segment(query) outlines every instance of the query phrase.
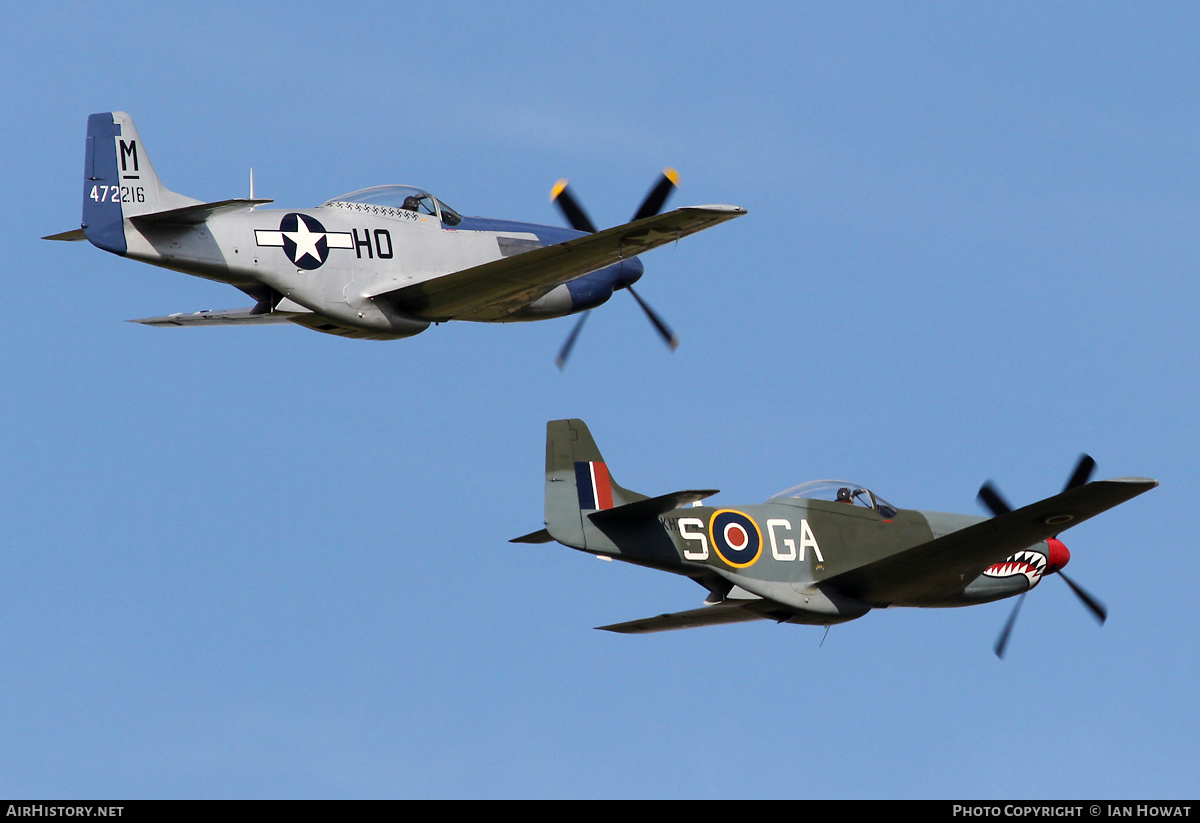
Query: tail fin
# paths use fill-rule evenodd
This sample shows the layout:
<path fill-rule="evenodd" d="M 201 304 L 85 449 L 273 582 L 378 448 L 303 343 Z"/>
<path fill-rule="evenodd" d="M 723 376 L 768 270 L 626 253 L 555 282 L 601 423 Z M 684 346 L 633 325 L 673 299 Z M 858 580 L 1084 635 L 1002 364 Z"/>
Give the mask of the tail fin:
<path fill-rule="evenodd" d="M 110 112 L 89 115 L 86 141 L 82 221 L 86 238 L 99 248 L 124 256 L 127 249 L 123 219 L 190 206 L 202 202 L 171 191 L 162 186 L 129 115 L 123 112 Z"/>
<path fill-rule="evenodd" d="M 576 548 L 585 548 L 583 516 L 594 511 L 605 510 L 646 499 L 647 496 L 622 488 L 613 478 L 585 423 L 580 419 L 550 421 L 547 425 L 545 511 L 546 530 L 557 541 Z"/>

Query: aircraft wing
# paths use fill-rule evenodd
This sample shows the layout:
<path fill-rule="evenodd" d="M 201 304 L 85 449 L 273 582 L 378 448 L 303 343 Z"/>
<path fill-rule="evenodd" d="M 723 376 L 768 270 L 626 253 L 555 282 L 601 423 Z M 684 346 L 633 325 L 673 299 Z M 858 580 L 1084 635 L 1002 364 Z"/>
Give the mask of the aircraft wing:
<path fill-rule="evenodd" d="M 301 313 L 277 312 L 254 313 L 254 306 L 250 308 L 209 311 L 201 311 L 187 314 L 179 313 L 163 316 L 128 320 L 129 322 L 161 327 L 170 326 L 213 326 L 281 324 L 291 322 L 293 317 Z"/>
<path fill-rule="evenodd" d="M 874 605 L 902 602 L 908 605 L 936 605 L 953 596 L 988 567 L 1157 486 L 1157 481 L 1145 478 L 1121 478 L 1085 484 L 1038 502 L 986 520 L 823 581 L 845 594 Z"/>
<path fill-rule="evenodd" d="M 618 633 L 637 634 L 676 630 L 715 625 L 723 625 L 765 619 L 769 616 L 747 609 L 744 604 L 726 602 L 687 611 L 665 614 L 638 620 L 598 627 L 598 629 Z"/>
<path fill-rule="evenodd" d="M 746 210 L 736 206 L 710 205 L 677 209 L 557 244 L 532 250 L 419 283 L 366 296 L 386 299 L 402 311 L 430 320 L 448 320 L 464 314 L 482 304 L 498 305 L 511 304 L 513 312 L 560 284 L 745 214 Z"/>

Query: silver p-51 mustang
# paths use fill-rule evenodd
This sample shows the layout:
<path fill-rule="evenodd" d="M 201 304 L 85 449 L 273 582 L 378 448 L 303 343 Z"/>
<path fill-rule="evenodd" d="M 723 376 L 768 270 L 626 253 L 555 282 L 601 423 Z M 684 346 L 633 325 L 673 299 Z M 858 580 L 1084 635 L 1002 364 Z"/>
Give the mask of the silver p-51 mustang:
<path fill-rule="evenodd" d="M 561 180 L 552 194 L 574 229 L 461 215 L 425 191 L 407 186 L 380 186 L 342 195 L 312 209 L 256 209 L 272 200 L 249 198 L 204 202 L 169 191 L 160 182 L 129 115 L 113 111 L 89 116 L 85 155 L 82 228 L 45 238 L 86 241 L 115 254 L 235 286 L 256 300 L 254 307 L 147 318 L 133 321 L 157 326 L 234 325 L 291 322 L 334 335 L 379 340 L 409 337 L 435 323 L 453 320 L 484 322 L 531 321 L 584 312 L 605 302 L 617 290 L 630 287 L 644 272 L 636 255 L 746 213 L 744 209 L 725 205 L 686 207 L 659 214 L 676 181 L 669 168 L 629 223 L 597 232 Z M 663 337 L 673 342 L 673 335 L 634 292 Z M 559 361 L 569 352 L 577 327 Z"/>

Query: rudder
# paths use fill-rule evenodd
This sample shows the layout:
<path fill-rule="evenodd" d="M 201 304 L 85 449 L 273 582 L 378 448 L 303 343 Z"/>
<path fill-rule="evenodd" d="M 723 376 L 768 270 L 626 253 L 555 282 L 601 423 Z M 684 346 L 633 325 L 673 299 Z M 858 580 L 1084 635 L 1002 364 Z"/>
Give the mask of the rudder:
<path fill-rule="evenodd" d="M 201 201 L 178 194 L 162 186 L 129 115 L 123 112 L 108 112 L 89 115 L 86 139 L 82 222 L 86 238 L 99 248 L 124 256 L 127 250 L 124 219 L 197 204 Z"/>
<path fill-rule="evenodd" d="M 593 511 L 601 511 L 645 499 L 645 495 L 622 488 L 613 478 L 585 423 L 578 419 L 550 421 L 547 425 L 545 520 L 547 529 L 555 540 L 578 549 L 586 546 L 582 516 Z"/>

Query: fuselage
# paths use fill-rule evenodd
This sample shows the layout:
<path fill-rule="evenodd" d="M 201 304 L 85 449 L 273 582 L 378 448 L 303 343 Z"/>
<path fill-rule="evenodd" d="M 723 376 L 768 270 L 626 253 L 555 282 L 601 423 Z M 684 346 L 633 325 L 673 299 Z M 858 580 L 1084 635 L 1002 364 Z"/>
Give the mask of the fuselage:
<path fill-rule="evenodd" d="M 442 316 L 398 309 L 373 297 L 534 249 L 583 236 L 570 228 L 461 216 L 452 227 L 437 216 L 386 206 L 333 201 L 319 208 L 303 210 L 262 209 L 212 215 L 202 224 L 177 224 L 126 219 L 124 257 L 229 284 L 253 293 L 265 286 L 284 299 L 276 307 L 280 311 L 299 308 L 375 338 L 392 339 L 418 334 L 432 322 L 459 320 L 483 322 L 516 322 L 556 317 L 590 309 L 606 301 L 614 291 L 639 279 L 643 265 L 633 257 L 532 296 L 520 304 L 483 305 L 458 315 Z"/>
<path fill-rule="evenodd" d="M 1032 589 L 1047 570 L 1048 547 L 1044 541 L 971 577 L 933 586 L 925 585 L 889 590 L 886 597 L 838 598 L 837 580 L 839 576 L 988 519 L 977 516 L 891 508 L 885 504 L 868 506 L 805 498 L 774 498 L 766 503 L 746 506 L 677 508 L 658 517 L 655 526 L 584 517 L 586 551 L 699 579 L 710 572 L 759 597 L 782 602 L 822 624 L 860 616 L 873 607 L 959 607 L 1010 597 Z"/>

